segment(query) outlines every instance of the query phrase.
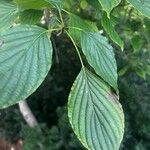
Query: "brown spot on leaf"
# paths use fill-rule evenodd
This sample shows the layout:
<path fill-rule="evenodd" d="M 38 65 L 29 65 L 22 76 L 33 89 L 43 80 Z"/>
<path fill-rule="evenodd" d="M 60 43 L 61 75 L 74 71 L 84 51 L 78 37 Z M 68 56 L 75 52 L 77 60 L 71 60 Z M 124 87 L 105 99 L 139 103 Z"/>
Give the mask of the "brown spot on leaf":
<path fill-rule="evenodd" d="M 119 96 L 118 96 L 114 93 L 110 91 L 108 94 L 108 100 L 109 100 L 116 104 L 120 109 L 121 111 L 122 109 L 122 107 L 120 103 L 119 102 Z"/>
<path fill-rule="evenodd" d="M 112 100 L 116 102 L 117 100 L 118 102 L 118 96 L 114 93 L 110 91 L 108 94 L 108 97 Z"/>

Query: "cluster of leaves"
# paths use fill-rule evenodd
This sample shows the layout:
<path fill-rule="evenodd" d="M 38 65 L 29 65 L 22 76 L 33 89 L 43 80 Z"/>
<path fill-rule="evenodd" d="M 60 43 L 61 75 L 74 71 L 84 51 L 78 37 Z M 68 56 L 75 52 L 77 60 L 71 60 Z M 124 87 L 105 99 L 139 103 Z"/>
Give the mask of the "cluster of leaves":
<path fill-rule="evenodd" d="M 82 19 L 74 14 L 68 9 L 74 2 L 66 0 L 67 1 L 55 0 L 40 0 L 37 2 L 34 0 L 14 0 L 14 2 L 1 0 L 0 3 L 0 70 L 0 80 L 1 84 L 0 89 L 0 107 L 4 108 L 16 103 L 26 98 L 34 92 L 40 85 L 45 78 L 50 69 L 52 62 L 52 43 L 50 39 L 51 32 L 54 32 L 58 35 L 64 32 L 68 35 L 74 46 L 79 57 L 82 67 L 80 72 L 74 83 L 69 97 L 68 108 L 68 115 L 74 131 L 82 143 L 86 148 L 91 150 L 102 149 L 119 149 L 123 137 L 124 129 L 124 115 L 120 104 L 118 100 L 117 71 L 117 67 L 115 58 L 113 48 L 109 43 L 107 38 L 100 34 L 98 26 L 93 22 Z M 113 21 L 110 13 L 121 1 L 112 0 L 107 2 L 102 0 L 97 0 L 93 6 L 98 4 L 104 10 L 101 21 L 101 24 L 111 39 L 123 49 L 124 45 L 123 42 L 117 33 L 114 28 L 115 23 Z M 128 0 L 131 4 L 147 17 L 149 17 L 150 12 L 148 0 L 142 1 L 138 0 Z M 132 46 L 137 48 L 137 36 L 132 39 Z M 81 7 L 85 7 L 87 1 L 82 1 Z M 67 18 L 69 18 L 69 21 L 64 19 L 63 14 Z M 86 59 L 83 59 L 83 54 Z M 78 49 L 81 48 L 82 52 Z"/>

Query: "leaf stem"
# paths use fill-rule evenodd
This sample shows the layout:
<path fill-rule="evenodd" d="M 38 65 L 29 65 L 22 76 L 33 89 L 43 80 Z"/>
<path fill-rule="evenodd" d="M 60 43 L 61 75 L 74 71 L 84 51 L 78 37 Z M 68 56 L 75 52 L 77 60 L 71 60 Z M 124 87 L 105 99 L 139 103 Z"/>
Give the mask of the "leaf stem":
<path fill-rule="evenodd" d="M 71 13 L 64 9 L 61 10 L 70 15 L 71 15 Z"/>
<path fill-rule="evenodd" d="M 70 34 L 69 35 L 68 31 L 65 30 L 65 31 L 72 42 L 75 48 L 80 60 L 84 73 L 85 73 L 85 68 L 81 55 L 77 46 L 74 40 Z"/>
<path fill-rule="evenodd" d="M 83 29 L 76 27 L 71 26 L 67 26 L 67 28 L 71 29 L 75 29 L 79 31 L 83 31 Z"/>
<path fill-rule="evenodd" d="M 60 10 L 58 7 L 58 11 L 62 25 L 62 27 L 65 27 L 64 21 Z"/>
<path fill-rule="evenodd" d="M 62 28 L 55 28 L 53 29 L 49 29 L 44 32 L 44 33 L 47 32 L 51 32 L 55 31 L 62 30 Z"/>

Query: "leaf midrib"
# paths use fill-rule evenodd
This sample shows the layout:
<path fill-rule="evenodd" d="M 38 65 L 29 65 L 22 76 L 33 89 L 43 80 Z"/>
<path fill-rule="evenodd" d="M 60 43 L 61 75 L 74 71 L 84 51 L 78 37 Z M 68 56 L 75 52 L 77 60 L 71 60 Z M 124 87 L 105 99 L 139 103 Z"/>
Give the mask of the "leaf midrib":
<path fill-rule="evenodd" d="M 96 114 L 95 111 L 94 107 L 95 108 L 97 108 L 97 106 L 95 106 L 95 105 L 92 98 L 92 91 L 94 93 L 97 98 L 98 98 L 96 94 L 96 93 L 91 90 L 92 89 L 89 82 L 91 81 L 88 79 L 88 75 L 87 74 L 83 74 L 85 75 L 85 80 L 88 87 L 89 95 L 90 93 L 91 100 L 90 100 L 93 106 L 93 108 L 94 114 Z M 114 109 L 116 112 L 117 114 L 118 112 L 118 110 L 116 109 L 117 108 L 112 105 Z M 103 115 L 105 119 L 109 126 L 109 122 L 108 121 L 105 117 L 105 115 Z M 121 115 L 120 117 L 120 112 L 119 115 L 120 120 L 122 120 Z M 119 133 L 122 133 L 120 132 L 122 131 L 118 130 Z M 116 140 L 119 142 L 117 139 L 118 139 L 116 136 Z M 107 111 L 109 112 L 108 108 Z M 103 107 L 105 107 L 104 104 Z M 116 120 L 115 122 L 117 123 Z M 101 94 L 102 94 L 102 93 L 101 92 Z M 113 131 L 113 130 L 112 129 L 112 131 Z M 115 134 L 114 133 L 114 135 L 115 135 Z"/>

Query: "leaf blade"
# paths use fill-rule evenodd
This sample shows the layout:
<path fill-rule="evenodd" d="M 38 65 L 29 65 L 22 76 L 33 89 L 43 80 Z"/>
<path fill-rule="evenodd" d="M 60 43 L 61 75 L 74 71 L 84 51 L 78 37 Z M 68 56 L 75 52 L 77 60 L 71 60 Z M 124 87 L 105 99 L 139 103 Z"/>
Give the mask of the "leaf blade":
<path fill-rule="evenodd" d="M 78 42 L 81 43 L 79 42 L 81 39 L 81 30 L 83 30 L 89 32 L 97 32 L 98 30 L 96 24 L 92 22 L 85 20 L 75 15 L 71 14 L 69 16 L 69 32 L 72 37 Z"/>
<path fill-rule="evenodd" d="M 14 0 L 18 6 L 21 10 L 36 9 L 46 8 L 44 7 L 48 6 L 48 3 L 46 1 L 42 0 L 37 0 L 39 1 L 35 0 Z"/>
<path fill-rule="evenodd" d="M 113 49 L 108 43 L 107 39 L 100 34 L 100 33 L 82 32 L 81 41 L 81 47 L 83 52 L 87 59 L 89 63 L 94 69 L 96 73 L 100 76 L 110 85 L 117 91 L 118 91 L 117 80 L 118 77 L 117 72 L 117 67 L 115 58 L 114 54 Z"/>
<path fill-rule="evenodd" d="M 63 0 L 44 0 L 46 1 L 57 8 L 61 9 L 62 7 Z"/>
<path fill-rule="evenodd" d="M 115 30 L 111 22 L 112 21 L 108 19 L 106 14 L 103 14 L 103 16 L 101 22 L 102 25 L 106 32 L 110 37 L 112 40 L 113 41 L 119 46 L 120 46 L 122 50 L 124 48 L 124 44 L 122 40 L 118 34 Z"/>
<path fill-rule="evenodd" d="M 110 88 L 101 80 L 90 72 L 86 70 L 86 76 L 83 71 L 82 69 L 81 71 L 74 83 L 71 91 L 69 96 L 68 109 L 68 115 L 73 129 L 76 134 L 85 147 L 90 150 L 98 150 L 102 149 L 109 150 L 118 150 L 122 139 L 123 138 L 124 126 L 124 118 L 122 109 L 120 105 L 116 96 L 112 94 Z"/>
<path fill-rule="evenodd" d="M 46 30 L 42 28 L 35 26 L 27 26 L 23 25 L 21 26 L 17 26 L 4 32 L 0 33 L 0 40 L 4 42 L 3 43 L 0 47 L 0 83 L 1 81 L 0 90 L 0 107 L 3 108 L 7 107 L 20 101 L 21 100 L 23 100 L 33 93 L 39 86 L 45 78 L 50 69 L 51 65 L 52 53 L 52 45 L 46 33 L 45 32 Z M 16 36 L 13 35 L 15 34 Z"/>
<path fill-rule="evenodd" d="M 100 4 L 101 4 L 103 9 L 105 10 L 103 11 L 106 11 L 109 18 L 110 13 L 115 6 L 116 8 L 117 4 L 118 6 L 121 1 L 122 0 L 120 0 L 98 0 Z"/>
<path fill-rule="evenodd" d="M 20 12 L 19 17 L 21 24 L 26 24 L 30 25 L 39 23 L 43 15 L 43 12 L 40 10 L 33 10 L 29 9 L 31 10 L 26 10 L 22 12 Z"/>
<path fill-rule="evenodd" d="M 145 16 L 149 18 L 150 18 L 150 4 L 149 0 L 128 0 L 128 2 L 129 2 L 139 11 Z"/>
<path fill-rule="evenodd" d="M 18 13 L 18 9 L 16 5 L 10 2 L 11 3 L 7 2 L 6 2 L 2 0 L 0 2 L 0 31 L 6 30 L 7 29 L 12 26 L 12 25 L 17 17 Z"/>

